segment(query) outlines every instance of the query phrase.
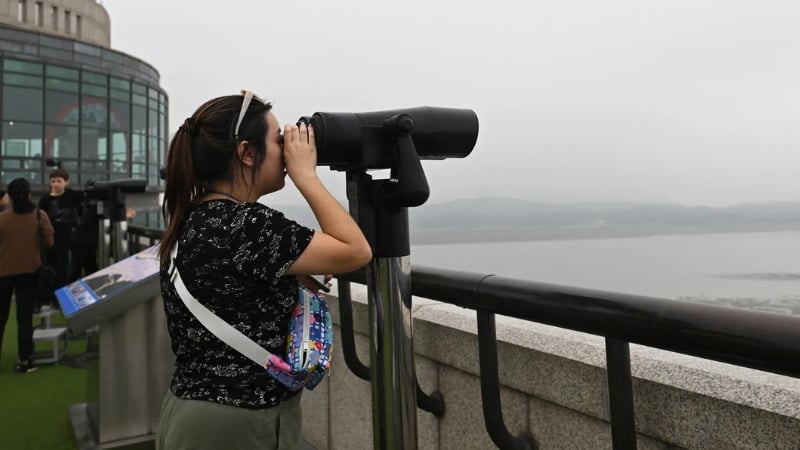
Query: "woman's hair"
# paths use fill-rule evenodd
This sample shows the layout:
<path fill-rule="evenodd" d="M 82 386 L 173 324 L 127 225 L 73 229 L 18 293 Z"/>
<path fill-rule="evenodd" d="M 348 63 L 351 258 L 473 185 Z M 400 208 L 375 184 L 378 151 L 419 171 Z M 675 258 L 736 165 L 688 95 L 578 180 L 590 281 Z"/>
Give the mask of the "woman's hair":
<path fill-rule="evenodd" d="M 30 182 L 24 178 L 17 178 L 10 182 L 7 187 L 7 192 L 11 201 L 13 212 L 20 214 L 29 213 L 35 209 L 35 204 L 30 200 L 31 187 Z"/>
<path fill-rule="evenodd" d="M 244 177 L 244 166 L 238 163 L 237 146 L 242 141 L 247 141 L 252 152 L 254 163 L 251 174 L 254 180 L 266 155 L 267 144 L 265 139 L 268 129 L 265 113 L 271 109 L 271 103 L 263 103 L 255 98 L 250 103 L 239 128 L 239 134 L 235 136 L 237 121 L 244 97 L 239 95 L 214 98 L 200 106 L 191 117 L 187 118 L 172 139 L 169 148 L 165 173 L 166 184 L 162 211 L 167 225 L 159 250 L 162 265 L 167 262 L 171 248 L 177 238 L 180 225 L 187 219 L 191 203 L 204 194 L 209 183 L 228 180 L 232 182 L 237 168 Z"/>

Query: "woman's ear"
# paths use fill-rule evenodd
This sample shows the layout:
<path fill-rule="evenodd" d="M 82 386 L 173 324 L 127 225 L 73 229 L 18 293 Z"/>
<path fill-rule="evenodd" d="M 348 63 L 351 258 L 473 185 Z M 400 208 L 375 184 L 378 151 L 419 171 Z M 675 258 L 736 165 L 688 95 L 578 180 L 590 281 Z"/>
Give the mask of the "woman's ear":
<path fill-rule="evenodd" d="M 254 158 L 253 151 L 248 141 L 242 141 L 238 144 L 237 151 L 237 156 L 239 160 L 244 166 L 251 167 L 254 165 Z"/>

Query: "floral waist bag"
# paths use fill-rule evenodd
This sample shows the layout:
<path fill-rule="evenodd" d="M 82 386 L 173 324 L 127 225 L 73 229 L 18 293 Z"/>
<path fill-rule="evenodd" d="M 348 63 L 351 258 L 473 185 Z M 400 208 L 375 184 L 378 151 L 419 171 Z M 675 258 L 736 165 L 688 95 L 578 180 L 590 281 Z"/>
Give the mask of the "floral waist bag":
<path fill-rule="evenodd" d="M 177 293 L 191 313 L 197 318 L 200 323 L 219 339 L 260 366 L 264 367 L 269 374 L 292 391 L 298 391 L 304 388 L 311 390 L 319 384 L 329 372 L 333 341 L 333 325 L 327 305 L 323 298 L 302 287 L 298 289 L 297 301 L 291 313 L 286 346 L 286 359 L 271 353 L 202 305 L 188 290 L 182 280 L 175 264 L 178 248 L 177 241 L 171 250 L 169 273 Z"/>

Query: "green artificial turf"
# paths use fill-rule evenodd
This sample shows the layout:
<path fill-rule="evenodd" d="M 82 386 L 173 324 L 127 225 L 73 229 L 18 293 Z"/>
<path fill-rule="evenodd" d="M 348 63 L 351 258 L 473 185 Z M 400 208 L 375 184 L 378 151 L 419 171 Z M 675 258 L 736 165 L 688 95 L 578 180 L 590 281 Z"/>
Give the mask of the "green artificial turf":
<path fill-rule="evenodd" d="M 0 356 L 0 450 L 75 450 L 75 444 L 68 409 L 70 405 L 86 402 L 87 394 L 86 369 L 74 368 L 62 364 L 54 365 L 39 365 L 37 371 L 26 374 L 15 373 L 14 369 L 17 359 L 17 329 L 15 312 L 13 302 L 11 312 L 5 328 Z M 84 352 L 86 347 L 85 340 L 69 339 L 67 358 Z M 60 314 L 53 317 L 53 326 L 63 326 L 64 318 Z M 37 343 L 36 352 L 47 350 L 50 346 L 43 343 Z"/>

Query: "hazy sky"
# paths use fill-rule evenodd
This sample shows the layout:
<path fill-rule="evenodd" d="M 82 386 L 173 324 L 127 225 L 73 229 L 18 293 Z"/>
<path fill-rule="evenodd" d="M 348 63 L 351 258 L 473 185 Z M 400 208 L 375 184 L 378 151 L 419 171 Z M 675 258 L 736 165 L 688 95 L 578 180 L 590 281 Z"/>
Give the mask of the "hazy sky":
<path fill-rule="evenodd" d="M 688 204 L 723 205 L 746 201 L 800 201 L 800 3 L 795 0 L 612 0 L 422 1 L 384 2 L 378 1 L 104 0 L 112 22 L 112 47 L 154 64 L 170 97 L 170 128 L 173 132 L 204 100 L 248 88 L 273 101 L 275 114 L 282 124 L 317 111 L 366 111 L 427 105 L 472 108 L 482 124 L 477 147 L 467 159 L 424 162 L 432 190 L 430 204 L 467 197 L 507 196 L 538 201 L 664 201 Z M 322 168 L 318 169 L 335 196 L 344 199 L 344 175 Z M 297 203 L 302 200 L 292 187 L 274 196 L 273 203 Z"/>

